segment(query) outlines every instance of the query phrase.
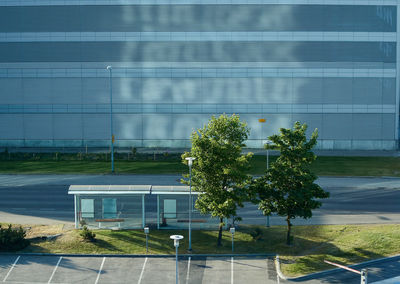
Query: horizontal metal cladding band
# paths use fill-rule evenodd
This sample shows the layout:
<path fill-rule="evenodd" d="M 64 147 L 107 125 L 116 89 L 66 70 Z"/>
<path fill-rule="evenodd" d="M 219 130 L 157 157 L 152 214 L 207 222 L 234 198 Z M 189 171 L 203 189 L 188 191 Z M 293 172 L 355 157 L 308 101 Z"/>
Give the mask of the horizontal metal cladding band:
<path fill-rule="evenodd" d="M 275 113 L 311 113 L 315 114 L 344 113 L 363 114 L 361 113 L 376 114 L 392 114 L 396 112 L 396 106 L 387 104 L 373 104 L 369 105 L 365 104 L 278 104 L 265 104 L 261 103 L 255 104 L 207 104 L 185 103 L 141 104 L 126 104 L 114 103 L 112 112 L 122 114 L 133 114 L 137 113 L 142 114 L 150 113 L 165 114 L 194 114 L 225 113 L 255 114 L 260 113 L 274 114 Z M 12 113 L 16 114 L 21 113 L 44 114 L 49 113 L 53 114 L 62 113 L 109 113 L 110 108 L 109 104 L 40 104 L 12 105 L 2 104 L 0 107 L 0 113 Z"/>
<path fill-rule="evenodd" d="M 113 77 L 116 78 L 304 78 L 377 78 L 396 78 L 396 69 L 392 68 L 293 68 L 268 68 L 246 67 L 216 68 L 167 68 L 163 67 L 157 68 L 127 68 L 122 67 L 113 69 Z M 0 78 L 108 78 L 109 74 L 105 68 L 29 68 L 0 68 Z"/>
<path fill-rule="evenodd" d="M 149 32 L 244 32 L 248 31 L 261 32 L 302 32 L 306 31 L 315 32 L 396 32 L 396 6 L 384 6 L 364 5 L 375 1 L 358 0 L 358 6 L 357 1 L 345 0 L 337 1 L 336 5 L 328 5 L 323 1 L 309 1 L 317 4 L 302 5 L 303 1 L 293 1 L 289 4 L 283 5 L 276 0 L 276 4 L 264 3 L 236 4 L 230 0 L 228 5 L 215 1 L 213 5 L 197 1 L 189 2 L 185 5 L 178 5 L 158 3 L 151 1 L 141 1 L 143 5 L 114 5 L 117 1 L 103 1 L 95 5 L 79 5 L 82 1 L 62 1 L 62 3 L 72 3 L 71 5 L 55 6 L 50 5 L 61 1 L 46 1 L 49 6 L 29 6 L 29 0 L 22 1 L 10 0 L 14 3 L 26 3 L 25 7 L 3 7 L 0 11 L 0 32 Z M 351 5 L 342 5 L 348 3 L 355 3 Z M 178 4 L 186 2 L 181 0 Z"/>
<path fill-rule="evenodd" d="M 225 62 L 340 62 L 360 62 L 369 63 L 373 62 L 396 63 L 396 42 L 349 42 L 327 41 L 265 41 L 261 42 L 253 41 L 180 41 L 162 42 L 158 41 L 134 42 L 117 42 L 103 41 L 98 42 L 24 42 L 0 43 L 0 63 L 25 62 L 142 62 L 214 62 L 218 63 Z"/>
<path fill-rule="evenodd" d="M 356 41 L 365 42 L 396 42 L 397 38 L 396 33 L 392 32 L 318 32 L 307 31 L 295 32 L 286 31 L 282 32 L 277 31 L 271 32 L 257 32 L 245 31 L 243 32 L 18 32 L 0 33 L 0 42 L 77 42 L 128 41 L 187 41 L 348 41 L 352 42 Z"/>
<path fill-rule="evenodd" d="M 317 5 L 315 4 L 324 5 L 376 5 L 391 6 L 397 4 L 397 0 L 315 0 L 311 1 L 307 0 L 252 0 L 250 3 L 246 0 L 148 0 L 144 1 L 140 0 L 0 0 L 0 6 L 36 6 L 79 5 L 167 5 L 172 4 L 177 5 L 200 4 L 224 4 L 228 5 L 235 4 L 291 4 Z"/>

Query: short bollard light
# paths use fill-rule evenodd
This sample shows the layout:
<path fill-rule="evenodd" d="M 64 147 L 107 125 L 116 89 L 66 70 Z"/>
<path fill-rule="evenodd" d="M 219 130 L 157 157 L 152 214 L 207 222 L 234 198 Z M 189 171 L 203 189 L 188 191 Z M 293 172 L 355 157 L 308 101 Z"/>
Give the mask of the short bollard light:
<path fill-rule="evenodd" d="M 234 251 L 234 241 L 235 227 L 231 227 L 230 230 L 231 235 L 232 233 L 232 254 Z"/>
<path fill-rule="evenodd" d="M 176 249 L 176 284 L 180 283 L 179 282 L 178 265 L 178 252 L 179 244 L 179 240 L 183 239 L 183 236 L 179 235 L 172 235 L 171 234 L 170 239 L 174 240 L 174 245 Z"/>
<path fill-rule="evenodd" d="M 149 227 L 144 227 L 144 232 L 146 236 L 146 253 L 148 253 L 148 241 Z"/>

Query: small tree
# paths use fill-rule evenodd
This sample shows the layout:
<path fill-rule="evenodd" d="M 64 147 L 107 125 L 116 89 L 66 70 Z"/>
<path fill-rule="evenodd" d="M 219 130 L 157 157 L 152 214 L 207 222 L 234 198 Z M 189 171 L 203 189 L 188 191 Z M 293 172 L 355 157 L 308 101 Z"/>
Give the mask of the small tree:
<path fill-rule="evenodd" d="M 280 156 L 271 166 L 264 176 L 259 178 L 254 181 L 253 185 L 258 198 L 259 209 L 266 215 L 273 213 L 286 217 L 287 227 L 287 244 L 291 245 L 291 220 L 300 217 L 307 219 L 312 217 L 312 210 L 321 207 L 321 202 L 316 199 L 329 197 L 329 193 L 324 191 L 320 186 L 314 183 L 317 178 L 309 169 L 310 164 L 316 159 L 316 155 L 312 152 L 312 148 L 316 145 L 318 133 L 316 128 L 308 142 L 306 136 L 307 125 L 299 122 L 295 122 L 293 129 L 288 129 L 280 128 L 280 135 L 273 135 L 268 138 L 274 143 L 273 147 L 280 149 Z"/>
<path fill-rule="evenodd" d="M 217 118 L 213 116 L 207 125 L 191 134 L 191 139 L 192 145 L 191 152 L 186 152 L 182 155 L 183 163 L 187 163 L 185 158 L 191 156 L 196 158 L 195 162 L 192 167 L 192 189 L 201 193 L 196 201 L 196 207 L 202 214 L 210 214 L 214 217 L 218 217 L 220 221 L 217 246 L 221 246 L 222 242 L 222 231 L 224 224 L 224 218 L 236 217 L 236 210 L 238 206 L 243 207 L 243 203 L 247 198 L 247 192 L 245 188 L 251 177 L 244 172 L 249 166 L 249 160 L 253 154 L 242 155 L 243 142 L 248 139 L 249 130 L 245 123 L 240 121 L 239 116 L 235 115 L 230 116 L 222 115 Z M 187 184 L 186 180 L 181 181 Z"/>

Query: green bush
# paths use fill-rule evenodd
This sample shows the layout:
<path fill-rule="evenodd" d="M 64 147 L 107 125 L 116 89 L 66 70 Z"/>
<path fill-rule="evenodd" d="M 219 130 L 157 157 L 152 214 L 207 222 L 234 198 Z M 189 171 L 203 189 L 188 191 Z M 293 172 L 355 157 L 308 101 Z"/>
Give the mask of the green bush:
<path fill-rule="evenodd" d="M 80 235 L 84 240 L 92 242 L 96 240 L 95 239 L 96 234 L 94 233 L 90 230 L 89 230 L 87 226 L 83 226 L 82 231 L 81 230 Z"/>
<path fill-rule="evenodd" d="M 263 232 L 262 231 L 259 227 L 256 227 L 254 230 L 250 231 L 250 235 L 252 236 L 253 240 L 257 241 L 262 239 Z"/>
<path fill-rule="evenodd" d="M 0 251 L 17 251 L 22 249 L 26 247 L 30 244 L 29 240 L 25 240 L 26 234 L 25 230 L 21 227 L 16 228 L 12 228 L 12 227 L 11 223 L 8 227 L 9 228 L 3 228 L 0 224 Z"/>

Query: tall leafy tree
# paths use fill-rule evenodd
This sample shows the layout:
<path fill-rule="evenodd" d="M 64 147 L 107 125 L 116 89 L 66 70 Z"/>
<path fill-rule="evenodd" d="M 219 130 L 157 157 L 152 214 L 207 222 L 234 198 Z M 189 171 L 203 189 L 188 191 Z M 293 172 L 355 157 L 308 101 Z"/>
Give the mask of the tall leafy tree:
<path fill-rule="evenodd" d="M 249 167 L 249 161 L 253 153 L 242 155 L 242 148 L 245 146 L 244 141 L 248 139 L 249 129 L 245 123 L 241 122 L 239 116 L 236 115 L 228 116 L 224 114 L 217 118 L 213 116 L 206 125 L 191 134 L 192 147 L 190 152 L 185 152 L 182 156 L 183 162 L 186 163 L 185 158 L 191 156 L 196 158 L 192 168 L 192 189 L 201 193 L 196 201 L 195 207 L 203 214 L 210 214 L 214 217 L 219 217 L 219 229 L 217 246 L 221 246 L 222 240 L 222 231 L 224 224 L 224 218 L 235 217 L 238 206 L 243 208 L 243 203 L 247 198 L 247 193 L 246 186 L 252 177 L 244 173 Z"/>
<path fill-rule="evenodd" d="M 323 204 L 317 199 L 328 198 L 330 193 L 324 191 L 319 185 L 313 182 L 318 178 L 310 170 L 310 166 L 317 156 L 312 152 L 312 148 L 317 144 L 318 133 L 316 128 L 307 142 L 306 135 L 307 125 L 299 122 L 295 122 L 293 129 L 288 129 L 280 128 L 280 135 L 273 135 L 268 138 L 273 142 L 273 147 L 280 150 L 280 155 L 277 159 L 271 166 L 264 176 L 259 178 L 254 181 L 253 187 L 258 198 L 259 209 L 266 215 L 273 213 L 286 217 L 287 227 L 287 244 L 291 245 L 291 229 L 292 225 L 291 220 L 299 217 L 307 219 L 312 217 L 312 210 L 320 207 Z"/>

